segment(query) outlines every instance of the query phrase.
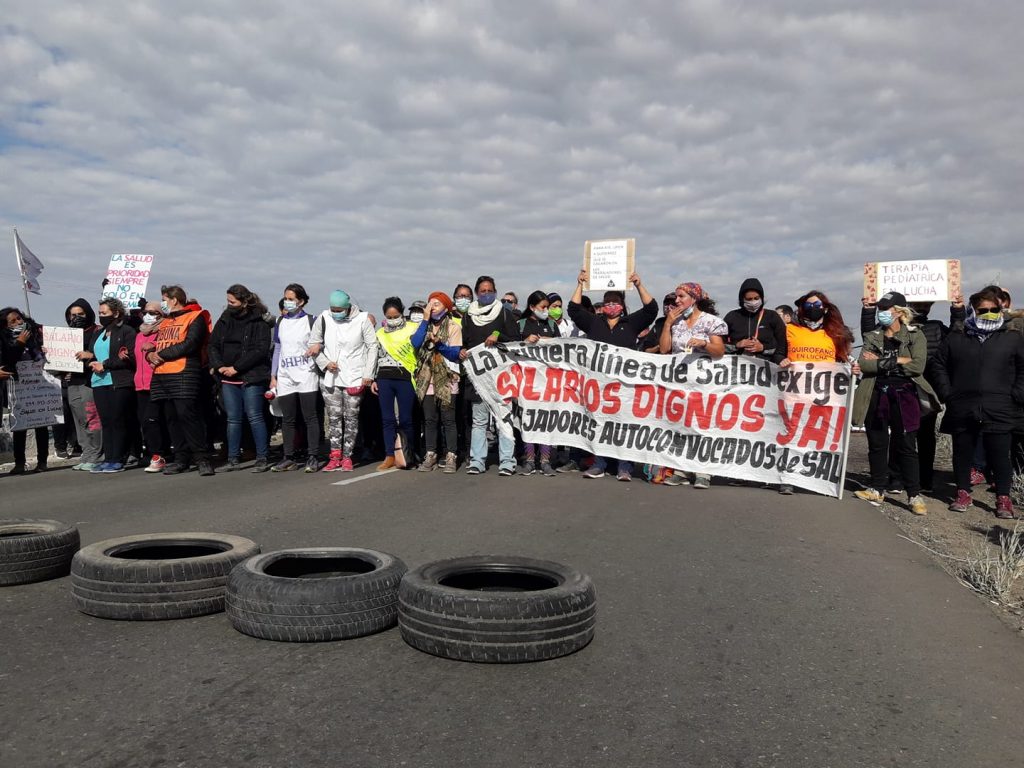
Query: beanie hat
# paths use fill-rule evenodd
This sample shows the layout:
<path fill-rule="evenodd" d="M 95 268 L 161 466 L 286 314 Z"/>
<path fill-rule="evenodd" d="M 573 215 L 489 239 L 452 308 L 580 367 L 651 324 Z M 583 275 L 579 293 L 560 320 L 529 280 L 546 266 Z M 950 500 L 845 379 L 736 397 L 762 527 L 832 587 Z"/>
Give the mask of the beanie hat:
<path fill-rule="evenodd" d="M 428 301 L 436 300 L 439 302 L 449 311 L 453 310 L 454 303 L 448 295 L 440 291 L 435 291 L 428 296 Z"/>

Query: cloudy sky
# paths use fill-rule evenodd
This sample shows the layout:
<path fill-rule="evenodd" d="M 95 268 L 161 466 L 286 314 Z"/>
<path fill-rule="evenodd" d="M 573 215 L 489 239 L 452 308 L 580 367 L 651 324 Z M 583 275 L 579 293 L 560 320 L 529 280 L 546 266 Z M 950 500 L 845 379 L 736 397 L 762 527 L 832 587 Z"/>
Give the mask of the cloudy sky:
<path fill-rule="evenodd" d="M 566 289 L 574 280 L 586 238 L 636 236 L 638 270 L 656 295 L 687 279 L 703 282 L 727 310 L 743 277 L 761 276 L 773 304 L 791 300 L 805 288 L 822 287 L 852 313 L 858 305 L 864 261 L 961 257 L 970 288 L 997 277 L 1024 301 L 1024 218 L 1020 210 L 1024 180 L 1024 49 L 1020 44 L 1024 7 L 1018 2 L 794 0 L 790 2 L 394 2 L 220 0 L 152 2 L 13 1 L 0 26 L 0 223 L 18 230 L 46 267 L 32 311 L 43 322 L 56 320 L 70 297 L 95 296 L 111 252 L 156 253 L 153 283 L 177 282 L 218 310 L 226 285 L 239 280 L 274 301 L 288 281 L 304 283 L 321 309 L 331 288 L 342 287 L 373 308 L 395 292 L 408 301 L 490 272 L 501 290 Z M 12 244 L 0 260 L 0 302 L 22 303 Z"/>

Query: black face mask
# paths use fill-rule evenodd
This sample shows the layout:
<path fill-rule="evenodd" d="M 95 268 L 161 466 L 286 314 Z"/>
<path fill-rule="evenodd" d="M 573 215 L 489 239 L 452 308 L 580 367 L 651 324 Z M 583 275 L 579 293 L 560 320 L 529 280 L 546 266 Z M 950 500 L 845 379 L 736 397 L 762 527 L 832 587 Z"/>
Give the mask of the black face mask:
<path fill-rule="evenodd" d="M 84 315 L 71 315 L 68 323 L 69 327 L 76 328 L 82 328 L 86 326 L 86 319 Z"/>
<path fill-rule="evenodd" d="M 246 307 L 228 307 L 228 311 L 232 316 L 237 318 L 243 316 L 246 312 Z"/>
<path fill-rule="evenodd" d="M 98 318 L 101 326 L 105 328 L 108 327 L 115 322 L 116 318 L 112 314 L 107 316 L 101 316 Z"/>
<path fill-rule="evenodd" d="M 812 322 L 816 322 L 822 319 L 825 315 L 825 307 L 805 307 L 803 313 L 803 317 Z"/>

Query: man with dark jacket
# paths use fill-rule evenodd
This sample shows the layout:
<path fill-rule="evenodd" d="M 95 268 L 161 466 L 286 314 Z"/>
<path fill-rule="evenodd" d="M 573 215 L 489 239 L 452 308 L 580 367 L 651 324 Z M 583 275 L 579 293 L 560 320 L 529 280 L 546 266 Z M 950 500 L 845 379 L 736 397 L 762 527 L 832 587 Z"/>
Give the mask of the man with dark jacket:
<path fill-rule="evenodd" d="M 726 353 L 746 355 L 778 363 L 787 357 L 788 347 L 785 323 L 777 312 L 766 309 L 764 302 L 764 290 L 759 280 L 755 278 L 747 278 L 741 285 L 739 291 L 739 308 L 731 311 L 725 316 L 724 320 L 728 328 L 728 337 L 726 341 Z"/>

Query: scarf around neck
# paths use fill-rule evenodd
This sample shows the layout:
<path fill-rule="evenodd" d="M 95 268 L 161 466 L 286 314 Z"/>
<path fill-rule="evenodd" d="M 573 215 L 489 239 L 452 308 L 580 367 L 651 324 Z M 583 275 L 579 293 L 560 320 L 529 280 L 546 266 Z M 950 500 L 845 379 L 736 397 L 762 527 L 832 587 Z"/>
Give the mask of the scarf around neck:
<path fill-rule="evenodd" d="M 425 342 L 417 352 L 417 364 L 414 376 L 414 387 L 418 397 L 422 402 L 432 383 L 434 394 L 439 402 L 446 408 L 451 407 L 453 373 L 449 368 L 443 356 L 433 345 L 429 345 Z M 436 326 L 436 344 L 448 344 L 452 319 L 446 315 Z M 428 332 L 435 326 L 432 322 Z"/>
<path fill-rule="evenodd" d="M 969 305 L 965 322 L 965 329 L 967 334 L 978 338 L 982 344 L 994 333 L 1002 329 L 1005 323 L 1005 319 L 1002 312 L 997 320 L 983 320 L 978 317 L 973 307 Z"/>
<path fill-rule="evenodd" d="M 494 301 L 490 306 L 483 307 L 475 299 L 468 309 L 468 314 L 472 322 L 477 326 L 484 326 L 496 320 L 500 315 L 503 309 L 502 303 L 498 301 Z"/>

